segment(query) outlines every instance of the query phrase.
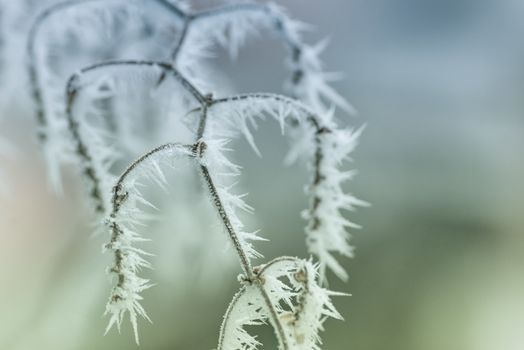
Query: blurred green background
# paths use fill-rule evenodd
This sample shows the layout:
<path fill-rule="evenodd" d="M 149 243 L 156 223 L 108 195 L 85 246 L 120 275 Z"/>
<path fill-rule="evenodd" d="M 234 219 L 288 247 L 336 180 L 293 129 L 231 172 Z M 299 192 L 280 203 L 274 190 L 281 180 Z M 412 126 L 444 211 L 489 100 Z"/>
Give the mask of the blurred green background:
<path fill-rule="evenodd" d="M 348 190 L 373 205 L 347 216 L 365 228 L 353 232 L 356 258 L 343 261 L 351 277 L 347 284 L 330 277 L 330 288 L 353 294 L 335 301 L 346 322 L 327 321 L 323 350 L 524 350 L 524 196 L 524 3 L 520 0 L 295 0 L 281 2 L 292 16 L 314 25 L 315 30 L 306 34 L 310 43 L 329 35 L 331 43 L 324 54 L 327 69 L 344 73 L 345 79 L 333 85 L 359 110 L 358 118 L 339 113 L 341 125 L 367 126 L 350 167 L 358 170 L 358 176 L 346 186 Z M 3 122 L 0 132 L 18 148 L 18 156 L 1 160 L 12 191 L 0 199 L 0 350 L 46 349 L 135 349 L 127 321 L 120 336 L 114 331 L 102 337 L 107 319 L 101 317 L 111 284 L 103 271 L 110 258 L 99 251 L 105 237 L 90 238 L 89 212 L 74 169 L 67 169 L 65 195 L 54 196 L 46 186 L 45 169 L 33 137 L 34 126 L 30 116 L 9 115 Z M 222 315 L 237 285 L 235 260 L 216 256 L 233 254 L 223 249 L 225 240 L 217 223 L 199 220 L 198 200 L 192 197 L 186 203 L 167 205 L 148 250 L 156 254 L 154 271 L 145 272 L 158 285 L 145 293 L 145 307 L 155 324 L 140 322 L 142 349 L 213 349 Z M 257 138 L 264 158 L 259 158 L 240 142 L 234 156 L 246 169 L 239 186 L 249 194 L 248 201 L 257 209 L 251 223 L 271 242 L 258 244 L 266 259 L 282 255 L 307 256 L 302 233 L 304 223 L 298 214 L 308 205 L 302 190 L 308 178 L 304 168 L 281 165 L 288 144 L 279 134 L 278 125 L 261 125 Z M 284 49 L 270 39 L 262 38 L 248 44 L 234 63 L 219 55 L 215 65 L 224 70 L 238 91 L 282 91 Z M 199 252 L 199 241 L 188 242 L 196 231 L 213 237 L 218 248 Z M 177 231 L 187 233 L 181 252 Z M 276 348 L 268 335 L 266 349 Z M 224 262 L 223 267 L 214 266 L 215 258 Z M 193 267 L 202 258 L 208 263 Z M 173 192 L 181 184 L 173 181 Z"/>

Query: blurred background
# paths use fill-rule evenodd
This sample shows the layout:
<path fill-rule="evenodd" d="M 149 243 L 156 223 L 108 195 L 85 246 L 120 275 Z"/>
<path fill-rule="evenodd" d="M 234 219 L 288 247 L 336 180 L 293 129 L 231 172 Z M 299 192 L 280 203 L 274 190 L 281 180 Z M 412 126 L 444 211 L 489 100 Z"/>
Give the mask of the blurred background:
<path fill-rule="evenodd" d="M 330 277 L 330 289 L 353 294 L 334 301 L 346 321 L 327 321 L 323 349 L 332 350 L 524 350 L 524 183 L 524 2 L 520 0 L 278 0 L 292 16 L 315 26 L 306 36 L 310 43 L 328 37 L 332 40 L 323 55 L 328 71 L 343 72 L 345 79 L 333 84 L 360 111 L 356 118 L 339 112 L 340 124 L 366 128 L 349 167 L 358 169 L 358 176 L 346 186 L 349 192 L 373 204 L 347 216 L 365 228 L 352 232 L 357 257 L 343 262 L 351 276 L 347 284 Z M 115 330 L 103 337 L 107 319 L 101 317 L 111 284 L 103 272 L 111 258 L 100 253 L 105 237 L 90 237 L 91 219 L 75 169 L 66 169 L 64 195 L 58 196 L 48 189 L 43 161 L 34 138 L 34 123 L 28 106 L 3 111 L 0 133 L 15 150 L 0 158 L 9 193 L 0 196 L 0 349 L 125 349 L 136 348 L 127 321 L 120 336 Z M 190 207 L 179 201 L 165 206 L 147 250 L 157 255 L 152 260 L 155 270 L 144 272 L 157 285 L 145 293 L 144 305 L 155 324 L 140 322 L 142 349 L 213 349 L 223 313 L 237 286 L 236 275 L 240 272 L 216 222 L 199 220 L 200 212 L 193 197 Z M 239 186 L 249 193 L 248 202 L 257 208 L 249 226 L 257 227 L 270 242 L 257 245 L 267 260 L 280 255 L 306 256 L 300 211 L 308 206 L 303 189 L 308 179 L 304 167 L 285 167 L 282 162 L 288 142 L 279 136 L 278 126 L 262 125 L 256 139 L 264 157 L 259 158 L 240 141 L 233 156 L 245 169 Z M 234 63 L 219 51 L 214 64 L 224 72 L 237 91 L 282 91 L 285 49 L 264 35 L 245 46 Z M 214 249 L 200 249 L 200 241 L 191 238 L 196 231 L 218 240 Z M 267 349 L 276 348 L 269 336 L 262 335 Z M 217 5 L 217 0 L 197 3 L 199 7 Z M 174 181 L 172 191 L 183 185 Z"/>

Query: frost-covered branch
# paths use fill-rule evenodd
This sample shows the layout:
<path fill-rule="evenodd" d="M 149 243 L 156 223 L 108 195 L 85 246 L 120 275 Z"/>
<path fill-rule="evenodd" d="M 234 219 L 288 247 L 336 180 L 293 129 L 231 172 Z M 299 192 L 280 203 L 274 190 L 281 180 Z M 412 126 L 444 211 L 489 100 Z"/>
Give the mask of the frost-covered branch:
<path fill-rule="evenodd" d="M 368 204 L 343 191 L 342 184 L 353 177 L 354 172 L 342 170 L 342 166 L 356 145 L 362 129 L 356 131 L 339 128 L 333 120 L 332 112 L 318 114 L 299 101 L 281 95 L 264 93 L 251 93 L 212 100 L 207 107 L 208 132 L 203 134 L 203 140 L 235 138 L 239 135 L 243 135 L 256 152 L 260 154 L 250 129 L 256 128 L 257 120 L 269 115 L 280 124 L 283 134 L 286 124 L 291 124 L 290 132 L 292 140 L 292 148 L 288 155 L 290 162 L 300 158 L 306 158 L 312 171 L 311 185 L 306 189 L 310 199 L 310 208 L 303 214 L 308 223 L 306 228 L 308 251 L 318 257 L 320 262 L 321 279 L 324 281 L 327 267 L 334 271 L 336 275 L 343 279 L 347 279 L 347 274 L 333 256 L 333 251 L 351 258 L 353 249 L 349 244 L 349 234 L 346 228 L 360 228 L 345 218 L 341 211 Z"/>
<path fill-rule="evenodd" d="M 156 148 L 147 153 L 132 163 L 118 179 L 114 188 L 111 202 L 112 208 L 107 222 L 111 235 L 110 243 L 106 244 L 105 248 L 113 252 L 114 256 L 114 263 L 109 271 L 117 276 L 117 282 L 112 291 L 106 309 L 106 314 L 110 314 L 111 316 L 106 332 L 114 325 L 119 329 L 125 313 L 129 312 L 130 319 L 133 326 L 136 342 L 139 343 L 137 327 L 137 316 L 141 316 L 149 320 L 148 316 L 140 304 L 141 297 L 140 293 L 151 286 L 149 281 L 138 276 L 138 271 L 151 266 L 143 257 L 149 254 L 133 245 L 144 240 L 136 231 L 136 227 L 143 219 L 138 204 L 151 205 L 143 197 L 139 190 L 140 182 L 143 178 L 150 179 L 162 184 L 165 180 L 160 165 L 164 161 L 193 155 L 193 146 L 170 143 Z"/>
<path fill-rule="evenodd" d="M 104 195 L 104 190 L 113 179 L 109 170 L 110 165 L 115 161 L 115 150 L 108 147 L 100 137 L 103 132 L 92 127 L 84 120 L 80 120 L 75 114 L 75 105 L 88 85 L 82 81 L 86 74 L 94 73 L 113 68 L 137 68 L 158 69 L 163 74 L 167 74 L 180 84 L 183 89 L 199 103 L 203 103 L 206 97 L 174 68 L 168 63 L 148 61 L 119 60 L 99 63 L 82 69 L 68 79 L 66 91 L 66 116 L 68 124 L 68 129 L 75 145 L 74 151 L 82 167 L 82 172 L 86 177 L 91 187 L 89 193 L 95 204 L 95 209 L 98 213 L 103 214 L 108 202 Z"/>

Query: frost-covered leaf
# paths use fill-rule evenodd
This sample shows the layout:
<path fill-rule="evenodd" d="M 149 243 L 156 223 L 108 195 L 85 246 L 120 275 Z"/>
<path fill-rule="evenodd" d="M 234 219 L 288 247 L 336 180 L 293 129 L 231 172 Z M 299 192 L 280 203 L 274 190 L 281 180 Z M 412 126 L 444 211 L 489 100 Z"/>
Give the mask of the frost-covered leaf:
<path fill-rule="evenodd" d="M 261 345 L 257 340 L 256 336 L 248 333 L 244 327 L 268 323 L 272 325 L 279 343 L 279 349 L 298 350 L 320 350 L 321 341 L 319 333 L 323 330 L 323 325 L 327 318 L 342 319 L 341 315 L 335 310 L 330 297 L 343 294 L 329 291 L 318 284 L 318 278 L 317 267 L 310 261 L 289 257 L 280 257 L 256 269 L 258 281 L 247 283 L 233 299 L 225 315 L 220 334 L 218 350 L 256 350 Z"/>
<path fill-rule="evenodd" d="M 267 312 L 262 298 L 257 287 L 253 286 L 246 286 L 239 291 L 234 297 L 229 307 L 224 316 L 224 320 L 221 328 L 219 342 L 217 350 L 255 350 L 260 349 L 260 343 L 255 335 L 248 333 L 244 326 L 251 326 L 265 324 L 267 321 Z"/>
<path fill-rule="evenodd" d="M 333 318 L 341 320 L 341 316 L 332 304 L 331 297 L 343 294 L 330 291 L 320 286 L 317 268 L 311 261 L 294 258 L 277 258 L 262 269 L 261 276 L 264 282 L 264 287 L 267 291 L 278 313 L 280 322 L 284 330 L 289 350 L 320 350 L 321 342 L 320 333 L 323 329 L 323 325 L 327 318 Z M 284 277 L 288 283 L 282 282 Z"/>

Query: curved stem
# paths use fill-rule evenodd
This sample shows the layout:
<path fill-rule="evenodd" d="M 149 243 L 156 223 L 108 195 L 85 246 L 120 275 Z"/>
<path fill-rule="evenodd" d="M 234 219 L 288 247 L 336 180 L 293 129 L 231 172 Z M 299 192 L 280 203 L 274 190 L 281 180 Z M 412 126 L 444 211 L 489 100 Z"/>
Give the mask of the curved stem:
<path fill-rule="evenodd" d="M 110 245 L 116 243 L 123 233 L 123 231 L 116 219 L 122 206 L 128 198 L 129 196 L 128 192 L 123 192 L 123 185 L 127 177 L 131 174 L 133 170 L 143 162 L 150 158 L 154 155 L 158 153 L 169 149 L 173 149 L 187 152 L 179 152 L 182 154 L 192 154 L 194 146 L 192 145 L 184 145 L 176 143 L 169 143 L 158 147 L 146 153 L 132 163 L 122 174 L 118 179 L 113 189 L 113 196 L 111 201 L 112 209 L 110 216 L 111 219 L 110 226 L 112 232 L 111 237 Z M 122 287 L 126 281 L 124 273 L 122 271 L 122 264 L 124 257 L 120 249 L 114 249 L 115 260 L 114 265 L 110 272 L 114 272 L 118 277 L 117 287 Z M 113 296 L 113 298 L 121 298 L 121 296 Z"/>
<path fill-rule="evenodd" d="M 223 344 L 225 336 L 225 331 L 231 315 L 231 313 L 234 308 L 239 300 L 244 294 L 246 292 L 246 288 L 244 285 L 234 296 L 226 311 L 226 312 L 223 317 L 223 321 L 220 328 L 218 346 L 217 345 L 217 350 L 226 350 L 228 349 L 224 349 L 224 345 Z"/>
<path fill-rule="evenodd" d="M 207 110 L 213 108 L 214 105 L 229 103 L 237 101 L 254 100 L 271 100 L 292 105 L 294 109 L 304 113 L 306 121 L 314 128 L 314 140 L 315 148 L 312 161 L 313 173 L 313 178 L 310 186 L 313 188 L 320 186 L 326 179 L 326 175 L 323 167 L 325 156 L 324 145 L 326 141 L 325 135 L 333 132 L 330 128 L 326 126 L 316 113 L 299 101 L 285 96 L 269 93 L 249 93 L 212 100 L 205 108 L 207 116 Z M 307 225 L 308 231 L 316 231 L 321 225 L 323 220 L 318 210 L 322 202 L 322 198 L 316 194 L 312 196 L 309 209 L 308 209 L 310 217 Z M 301 122 L 300 117 L 297 122 Z"/>
<path fill-rule="evenodd" d="M 38 133 L 38 137 L 41 142 L 45 142 L 47 138 L 46 128 L 48 123 L 44 105 L 44 99 L 40 79 L 41 79 L 37 64 L 37 60 L 36 43 L 38 39 L 38 35 L 41 29 L 46 22 L 63 11 L 72 8 L 85 5 L 99 3 L 105 6 L 109 0 L 80 0 L 73 2 L 69 1 L 56 4 L 49 7 L 39 14 L 34 21 L 29 31 L 26 50 L 27 58 L 27 63 L 31 93 L 36 110 L 36 118 L 39 129 Z M 152 1 L 165 8 L 176 17 L 184 20 L 188 16 L 183 10 L 167 0 L 152 0 Z M 127 4 L 127 2 L 123 0 L 111 0 L 117 3 Z"/>
<path fill-rule="evenodd" d="M 93 160 L 91 152 L 88 145 L 84 140 L 79 130 L 80 126 L 74 112 L 75 104 L 82 92 L 83 87 L 79 84 L 82 75 L 108 67 L 126 67 L 131 66 L 160 67 L 164 74 L 171 74 L 198 102 L 206 101 L 205 97 L 196 88 L 174 68 L 168 63 L 148 61 L 106 61 L 81 69 L 80 72 L 73 75 L 68 79 L 66 90 L 66 115 L 68 127 L 76 147 L 75 151 L 79 158 L 83 161 L 84 165 L 83 171 L 92 185 L 90 196 L 94 199 L 96 212 L 101 213 L 105 212 L 105 205 L 102 194 L 101 185 L 101 175 L 97 173 L 93 164 Z"/>
<path fill-rule="evenodd" d="M 189 152 L 193 152 L 194 148 L 194 145 L 186 145 L 178 143 L 167 143 L 151 150 L 140 157 L 134 161 L 131 165 L 127 167 L 118 179 L 115 185 L 115 189 L 119 189 L 130 174 L 133 170 L 143 162 L 147 160 L 157 153 L 164 151 L 168 149 L 184 149 Z M 113 209 L 113 213 L 118 212 L 119 206 L 117 206 L 117 199 L 115 194 L 112 200 Z"/>
<path fill-rule="evenodd" d="M 324 139 L 323 135 L 331 133 L 331 129 L 325 126 L 320 118 L 308 107 L 299 101 L 285 96 L 269 93 L 249 93 L 212 100 L 202 107 L 202 119 L 207 118 L 208 110 L 214 106 L 220 104 L 229 103 L 237 101 L 254 100 L 271 100 L 292 105 L 296 109 L 305 114 L 307 122 L 311 124 L 315 131 L 314 139 L 315 147 L 312 164 L 314 173 L 311 187 L 318 187 L 322 182 L 326 180 L 326 176 L 323 173 L 323 161 L 325 157 L 323 147 Z M 315 195 L 311 200 L 309 211 L 310 215 L 308 226 L 309 230 L 316 230 L 321 226 L 322 219 L 318 212 L 318 209 L 322 201 L 321 196 Z M 199 129 L 199 139 L 203 136 L 204 131 Z"/>
<path fill-rule="evenodd" d="M 214 100 L 210 103 L 208 108 L 212 108 L 213 105 L 251 99 L 268 100 L 272 100 L 289 104 L 301 111 L 305 114 L 308 122 L 312 125 L 315 130 L 315 150 L 313 158 L 313 167 L 314 171 L 313 180 L 311 186 L 315 187 L 320 185 L 326 178 L 322 171 L 322 163 L 325 156 L 323 149 L 323 140 L 322 135 L 332 132 L 329 128 L 324 126 L 320 118 L 309 108 L 297 100 L 281 95 L 269 93 L 248 93 Z M 318 196 L 314 196 L 311 201 L 309 210 L 311 215 L 309 226 L 311 230 L 317 229 L 321 223 L 321 218 L 317 211 L 322 199 Z"/>

